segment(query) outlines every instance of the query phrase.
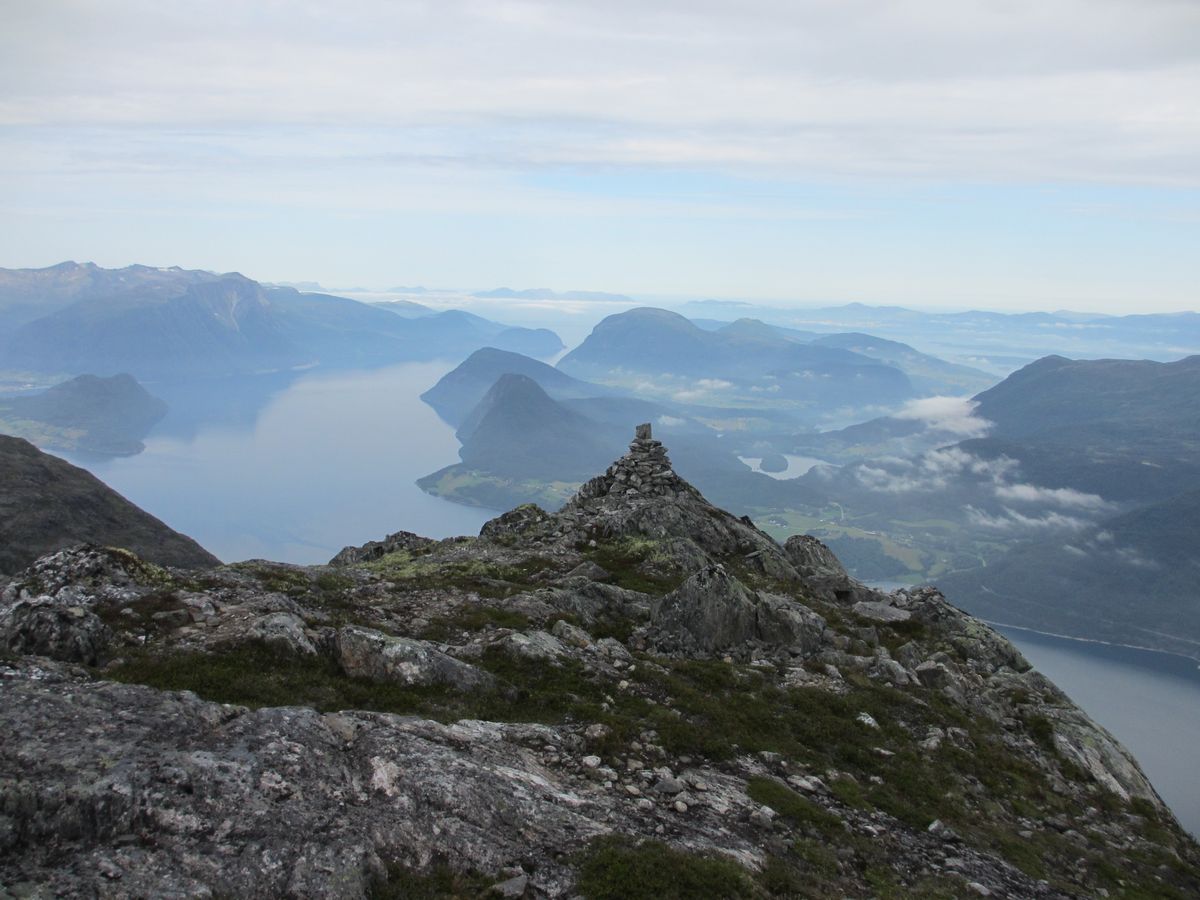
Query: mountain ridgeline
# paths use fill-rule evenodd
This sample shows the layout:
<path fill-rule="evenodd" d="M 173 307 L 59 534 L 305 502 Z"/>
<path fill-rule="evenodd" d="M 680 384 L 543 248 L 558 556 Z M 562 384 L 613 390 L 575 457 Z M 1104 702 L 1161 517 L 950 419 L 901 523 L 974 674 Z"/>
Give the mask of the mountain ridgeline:
<path fill-rule="evenodd" d="M 933 589 L 881 593 L 852 580 L 819 540 L 796 534 L 783 544 L 712 504 L 675 472 L 665 448 L 644 424 L 626 453 L 552 514 L 523 505 L 485 524 L 479 537 L 436 541 L 405 532 L 339 553 L 330 566 L 300 567 L 257 561 L 190 572 L 150 565 L 128 552 L 85 545 L 42 557 L 0 591 L 0 784 L 7 802 L 0 882 L 53 895 L 198 895 L 333 897 L 471 895 L 593 898 L 863 896 L 1062 898 L 1101 896 L 1185 897 L 1200 891 L 1200 848 L 1182 831 L 1130 756 L 998 634 L 960 612 Z"/>
<path fill-rule="evenodd" d="M 120 374 L 106 378 L 90 375 L 81 375 L 34 394 L 0 397 L 0 432 L 28 439 L 49 449 L 76 451 L 105 456 L 131 455 L 143 449 L 142 439 L 167 412 L 167 403 L 149 394 L 130 374 Z"/>
<path fill-rule="evenodd" d="M 456 309 L 412 318 L 353 300 L 264 285 L 238 274 L 134 266 L 110 271 L 91 264 L 64 263 L 45 270 L 0 270 L 0 349 L 7 369 L 73 374 L 130 372 L 139 378 L 242 374 L 318 365 L 346 367 L 463 356 L 480 346 L 492 345 L 538 356 L 548 356 L 563 348 L 558 336 L 544 329 L 511 328 Z"/>
<path fill-rule="evenodd" d="M 916 394 L 911 382 L 901 370 L 850 350 L 792 341 L 761 322 L 739 321 L 710 333 L 678 314 L 662 309 L 642 308 L 611 316 L 599 323 L 584 342 L 561 359 L 558 367 L 569 374 L 602 383 L 636 385 L 677 399 L 692 398 L 701 403 L 719 397 L 724 401 L 785 403 L 799 415 L 813 415 L 843 406 L 896 403 Z M 647 377 L 655 379 L 652 386 L 645 384 Z"/>

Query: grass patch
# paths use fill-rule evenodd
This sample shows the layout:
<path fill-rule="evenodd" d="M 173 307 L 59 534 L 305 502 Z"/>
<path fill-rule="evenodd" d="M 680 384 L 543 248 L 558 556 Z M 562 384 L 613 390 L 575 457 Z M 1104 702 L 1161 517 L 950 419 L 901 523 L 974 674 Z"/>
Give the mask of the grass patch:
<path fill-rule="evenodd" d="M 654 595 L 666 594 L 678 587 L 683 581 L 683 575 L 666 569 L 673 566 L 672 558 L 663 552 L 659 542 L 648 538 L 626 536 L 621 538 L 602 542 L 596 547 L 585 551 L 585 556 L 611 574 L 613 583 L 624 588 Z"/>
<path fill-rule="evenodd" d="M 732 861 L 720 858 L 708 858 L 675 850 L 660 842 L 649 840 L 637 843 L 624 836 L 609 836 L 594 840 L 581 856 L 576 890 L 587 900 L 732 900 L 763 895 L 743 869 Z"/>
<path fill-rule="evenodd" d="M 397 866 L 389 867 L 387 880 L 373 884 L 369 895 L 372 900 L 474 900 L 488 895 L 490 887 L 498 880 L 474 873 L 460 873 L 443 864 L 424 871 L 416 871 Z"/>
<path fill-rule="evenodd" d="M 527 616 L 515 611 L 487 605 L 471 605 L 458 608 L 452 615 L 434 618 L 420 635 L 423 639 L 435 641 L 445 641 L 463 632 L 479 632 L 489 627 L 506 628 L 519 630 L 529 627 L 530 621 Z"/>
<path fill-rule="evenodd" d="M 768 806 L 790 825 L 815 831 L 821 835 L 830 836 L 845 834 L 842 820 L 775 779 L 761 776 L 750 778 L 747 793 L 755 802 Z"/>
<path fill-rule="evenodd" d="M 535 575 L 555 565 L 551 559 L 534 556 L 514 564 L 491 563 L 473 559 L 450 562 L 438 562 L 407 551 L 397 551 L 366 564 L 365 568 L 406 589 L 440 589 L 455 588 L 491 598 L 504 598 L 536 586 Z"/>

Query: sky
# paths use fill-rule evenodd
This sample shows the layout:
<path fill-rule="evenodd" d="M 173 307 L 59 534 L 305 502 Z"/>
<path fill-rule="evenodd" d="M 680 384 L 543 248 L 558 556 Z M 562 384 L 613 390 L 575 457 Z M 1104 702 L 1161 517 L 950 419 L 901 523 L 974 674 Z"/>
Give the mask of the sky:
<path fill-rule="evenodd" d="M 1114 313 L 1200 309 L 1200 3 L 1195 0 L 484 0 L 340 0 L 336 3 L 275 0 L 0 0 L 0 267 L 38 267 L 73 258 L 115 267 L 136 262 L 242 272 L 262 280 L 316 280 L 328 286 L 543 287 L 815 305 L 855 301 L 931 308 L 1072 309 Z"/>

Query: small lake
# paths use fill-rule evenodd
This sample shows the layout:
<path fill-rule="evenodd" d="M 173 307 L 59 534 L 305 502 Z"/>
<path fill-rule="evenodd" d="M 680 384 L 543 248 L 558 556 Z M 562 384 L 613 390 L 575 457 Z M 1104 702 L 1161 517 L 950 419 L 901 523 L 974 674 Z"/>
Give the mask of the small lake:
<path fill-rule="evenodd" d="M 1191 834 L 1200 835 L 1200 778 L 1197 774 L 1197 749 L 1200 745 L 1200 666 L 1196 661 L 1175 655 L 1058 637 L 1006 626 L 996 627 L 1022 651 L 1030 663 L 1053 681 L 1130 750 L 1160 794 Z"/>
<path fill-rule="evenodd" d="M 147 385 L 169 401 L 173 412 L 146 441 L 146 450 L 137 456 L 108 460 L 72 459 L 139 506 L 196 540 L 226 562 L 256 557 L 303 564 L 324 563 L 342 548 L 406 529 L 432 538 L 475 533 L 495 512 L 459 506 L 426 494 L 414 484 L 416 478 L 458 461 L 459 445 L 452 429 L 418 398 L 455 363 L 412 363 L 377 370 L 303 376 L 277 381 L 219 382 L 182 392 Z M 209 422 L 190 420 L 188 410 L 204 412 Z"/>
<path fill-rule="evenodd" d="M 800 477 L 805 474 L 816 465 L 833 465 L 826 461 L 811 457 L 783 454 L 788 466 L 783 471 L 775 472 L 764 471 L 761 467 L 762 457 L 738 457 L 740 461 L 753 471 L 767 475 L 778 480 L 788 480 Z"/>

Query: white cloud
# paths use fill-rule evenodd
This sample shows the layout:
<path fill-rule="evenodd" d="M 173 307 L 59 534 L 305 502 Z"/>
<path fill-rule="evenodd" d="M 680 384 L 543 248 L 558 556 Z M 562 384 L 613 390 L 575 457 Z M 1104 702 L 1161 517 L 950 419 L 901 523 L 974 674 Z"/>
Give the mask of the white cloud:
<path fill-rule="evenodd" d="M 1065 530 L 1077 531 L 1087 527 L 1090 523 L 1086 520 L 1052 511 L 1040 516 L 1028 516 L 1005 507 L 1000 515 L 990 514 L 973 506 L 967 506 L 965 510 L 969 522 L 980 527 L 1002 530 L 1024 529 Z"/>
<path fill-rule="evenodd" d="M 944 431 L 964 439 L 982 437 L 991 427 L 992 423 L 973 414 L 979 403 L 967 398 L 940 396 L 910 400 L 899 412 L 894 414 L 895 419 L 922 421 L 929 430 Z"/>
<path fill-rule="evenodd" d="M 1110 505 L 1100 496 L 1067 488 L 1052 489 L 1024 483 L 996 485 L 995 495 L 1003 500 L 1055 505 L 1083 509 L 1101 509 Z"/>
<path fill-rule="evenodd" d="M 883 5 L 857 0 L 600 2 L 537 0 L 348 0 L 340 4 L 48 0 L 8 4 L 0 40 L 0 123 L 11 125 L 162 125 L 205 129 L 217 149 L 232 130 L 253 134 L 264 126 L 308 126 L 324 134 L 357 127 L 393 126 L 413 135 L 400 146 L 376 146 L 372 153 L 401 152 L 430 162 L 488 160 L 501 165 L 625 164 L 783 168 L 796 173 L 873 174 L 1200 182 L 1200 125 L 1192 99 L 1200 94 L 1200 4 L 1154 0 L 1063 0 L 1015 7 L 978 0 L 909 0 Z"/>

